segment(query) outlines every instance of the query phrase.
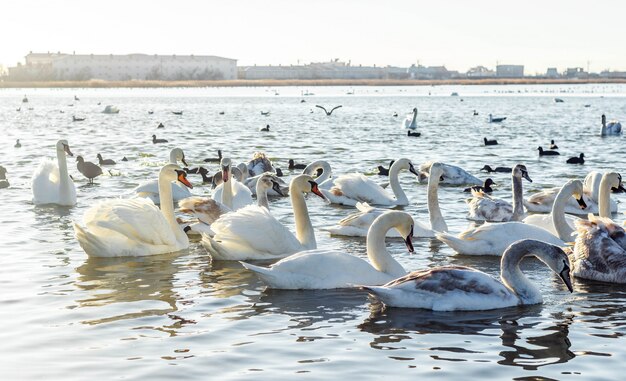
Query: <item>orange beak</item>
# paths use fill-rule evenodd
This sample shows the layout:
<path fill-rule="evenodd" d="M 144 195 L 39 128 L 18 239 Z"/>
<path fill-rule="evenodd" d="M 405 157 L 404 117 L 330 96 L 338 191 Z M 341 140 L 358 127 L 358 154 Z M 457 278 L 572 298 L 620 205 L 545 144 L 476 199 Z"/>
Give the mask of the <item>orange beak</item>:
<path fill-rule="evenodd" d="M 177 171 L 178 175 L 178 181 L 179 181 L 189 188 L 193 188 L 193 185 L 187 180 L 186 175 L 184 171 Z"/>
<path fill-rule="evenodd" d="M 327 199 L 319 189 L 317 183 L 313 181 L 310 181 L 311 185 L 311 192 L 315 194 L 325 200 L 328 201 Z"/>

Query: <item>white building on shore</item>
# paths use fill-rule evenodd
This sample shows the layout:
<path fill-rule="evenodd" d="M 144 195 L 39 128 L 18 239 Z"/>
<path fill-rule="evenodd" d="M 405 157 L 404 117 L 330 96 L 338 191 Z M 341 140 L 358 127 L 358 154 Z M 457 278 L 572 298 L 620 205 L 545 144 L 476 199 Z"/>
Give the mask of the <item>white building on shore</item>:
<path fill-rule="evenodd" d="M 140 54 L 118 55 L 73 54 L 55 53 L 30 53 L 25 57 L 25 64 L 9 68 L 9 77 L 16 80 L 83 80 L 96 79 L 116 81 L 124 80 L 224 80 L 237 79 L 237 60 L 214 56 L 176 55 L 154 55 Z"/>

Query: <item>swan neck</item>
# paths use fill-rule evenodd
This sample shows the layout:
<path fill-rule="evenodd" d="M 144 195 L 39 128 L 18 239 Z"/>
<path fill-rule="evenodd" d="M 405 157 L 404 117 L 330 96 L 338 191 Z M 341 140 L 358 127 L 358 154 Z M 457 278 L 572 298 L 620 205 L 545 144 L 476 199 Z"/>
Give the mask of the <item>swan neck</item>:
<path fill-rule="evenodd" d="M 328 162 L 323 161 L 319 163 L 322 170 L 322 174 L 314 180 L 319 184 L 321 184 L 332 176 L 331 168 Z M 314 170 L 309 173 L 310 175 L 314 173 L 316 169 L 315 167 Z M 306 170 L 302 173 L 306 173 Z"/>
<path fill-rule="evenodd" d="M 409 203 L 408 199 L 404 191 L 401 186 L 398 178 L 400 170 L 405 169 L 401 166 L 392 165 L 389 172 L 390 185 L 393 193 L 396 199 L 396 205 L 408 205 Z"/>
<path fill-rule="evenodd" d="M 529 279 L 525 276 L 519 267 L 519 264 L 523 258 L 534 254 L 541 258 L 542 256 L 538 250 L 532 250 L 536 247 L 536 243 L 532 241 L 527 241 L 522 245 L 511 245 L 505 252 L 501 260 L 501 280 L 506 287 L 519 298 L 519 304 L 534 304 L 541 303 L 542 299 L 541 294 L 535 285 L 531 283 Z"/>
<path fill-rule="evenodd" d="M 231 178 L 226 181 L 223 182 L 222 197 L 221 203 L 225 205 L 232 210 L 233 210 L 233 187 L 232 189 L 233 179 L 231 175 Z"/>
<path fill-rule="evenodd" d="M 417 111 L 414 111 L 413 114 L 413 116 L 411 124 L 412 126 L 416 126 L 416 123 Z"/>
<path fill-rule="evenodd" d="M 427 197 L 429 217 L 432 230 L 439 232 L 447 232 L 448 228 L 444 218 L 441 212 L 438 199 L 439 176 L 432 175 L 432 169 L 431 171 L 431 175 L 429 175 L 428 187 L 427 192 Z"/>
<path fill-rule="evenodd" d="M 566 220 L 565 213 L 565 207 L 568 200 L 573 194 L 572 186 L 567 186 L 561 187 L 561 189 L 557 195 L 552 207 L 552 223 L 560 239 L 568 243 L 572 239 L 572 235 L 574 231 L 569 225 Z"/>
<path fill-rule="evenodd" d="M 303 193 L 299 190 L 295 189 L 290 189 L 290 195 L 294 216 L 296 231 L 296 237 L 301 244 L 307 249 L 313 249 L 317 248 L 316 240 Z"/>
<path fill-rule="evenodd" d="M 611 186 L 609 177 L 605 174 L 602 178 L 599 189 L 599 198 L 598 202 L 599 214 L 600 217 L 605 217 L 610 218 L 611 216 L 610 200 Z"/>
<path fill-rule="evenodd" d="M 176 153 L 172 150 L 170 153 L 169 159 L 169 163 L 172 164 L 176 164 L 177 166 L 177 162 Z"/>
<path fill-rule="evenodd" d="M 264 207 L 269 210 L 269 205 L 267 192 L 268 192 L 267 188 L 263 186 L 259 178 L 256 185 L 257 205 L 261 207 Z"/>
<path fill-rule="evenodd" d="M 512 197 L 513 207 L 513 214 L 510 221 L 520 221 L 524 215 L 523 196 L 523 190 L 522 179 L 516 176 L 512 176 L 512 187 L 513 193 Z"/>
<path fill-rule="evenodd" d="M 387 232 L 396 225 L 393 215 L 385 214 L 375 220 L 373 224 L 369 228 L 366 241 L 367 243 L 367 252 L 368 258 L 372 266 L 377 270 L 395 277 L 399 277 L 406 274 L 405 269 L 392 256 L 387 250 L 385 240 Z"/>
<path fill-rule="evenodd" d="M 60 200 L 62 204 L 66 204 L 70 203 L 70 180 L 68 172 L 67 162 L 66 155 L 65 151 L 57 149 L 57 161 L 59 169 L 59 190 Z"/>
<path fill-rule="evenodd" d="M 173 231 L 178 242 L 181 242 L 188 239 L 186 235 L 177 222 L 175 218 L 172 191 L 172 182 L 166 180 L 159 174 L 158 184 L 160 205 L 161 212 Z"/>

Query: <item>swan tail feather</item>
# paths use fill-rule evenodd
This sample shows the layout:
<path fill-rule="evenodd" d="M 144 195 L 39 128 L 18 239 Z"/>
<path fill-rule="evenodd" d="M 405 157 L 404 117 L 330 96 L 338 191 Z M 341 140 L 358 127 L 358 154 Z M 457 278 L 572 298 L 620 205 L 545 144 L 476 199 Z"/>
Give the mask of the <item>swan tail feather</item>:
<path fill-rule="evenodd" d="M 464 248 L 465 248 L 467 244 L 467 240 L 455 236 L 451 234 L 442 232 L 443 233 L 437 233 L 436 236 L 437 239 L 445 243 L 449 246 L 454 250 L 459 253 L 464 252 Z"/>

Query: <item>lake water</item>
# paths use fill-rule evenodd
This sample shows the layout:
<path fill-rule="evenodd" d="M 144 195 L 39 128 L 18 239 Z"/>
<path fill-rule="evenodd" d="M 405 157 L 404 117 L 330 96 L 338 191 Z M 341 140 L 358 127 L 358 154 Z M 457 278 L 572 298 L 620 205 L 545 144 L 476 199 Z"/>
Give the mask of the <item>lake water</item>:
<path fill-rule="evenodd" d="M 590 170 L 625 170 L 626 159 L 623 137 L 600 138 L 600 114 L 626 121 L 626 85 L 528 86 L 475 86 L 164 89 L 0 89 L 0 164 L 6 167 L 11 187 L 0 191 L 0 372 L 2 380 L 65 379 L 195 380 L 218 379 L 318 380 L 341 379 L 507 379 L 620 380 L 626 365 L 626 286 L 576 281 L 571 295 L 548 269 L 535 260 L 527 260 L 522 267 L 544 294 L 544 305 L 477 313 L 444 313 L 384 308 L 366 293 L 353 290 L 321 291 L 272 291 L 237 263 L 213 262 L 199 243 L 193 242 L 187 251 L 153 257 L 104 259 L 88 258 L 74 238 L 71 221 L 80 221 L 86 209 L 100 199 L 124 196 L 141 181 L 154 178 L 173 147 L 182 147 L 192 167 L 221 150 L 236 162 L 249 160 L 255 151 L 265 151 L 277 166 L 286 169 L 290 157 L 301 163 L 327 158 L 336 175 L 354 171 L 370 173 L 377 182 L 387 180 L 374 174 L 376 166 L 404 156 L 417 164 L 433 159 L 457 165 L 484 179 L 481 166 L 525 164 L 534 183 L 523 182 L 526 193 L 563 184 L 569 178 L 583 178 Z M 110 175 L 99 177 L 89 186 L 70 158 L 68 163 L 78 189 L 78 204 L 72 208 L 35 207 L 31 201 L 30 176 L 42 157 L 54 157 L 56 140 L 66 137 L 74 154 L 95 162 L 97 152 L 118 162 Z M 435 240 L 415 239 L 415 254 L 408 254 L 401 240 L 388 241 L 389 250 L 409 270 L 449 264 L 470 265 L 498 277 L 498 258 L 455 256 L 450 248 Z M 440 189 L 440 204 L 452 233 L 467 229 L 465 194 L 454 186 Z M 427 223 L 426 187 L 405 173 L 400 178 L 412 204 L 404 209 Z M 314 226 L 333 224 L 353 209 L 330 206 L 311 196 L 307 202 Z M 318 246 L 365 256 L 364 239 L 336 238 L 317 230 Z M 271 200 L 272 213 L 291 228 L 294 224 L 288 199 Z M 401 123 L 413 107 L 418 107 L 419 138 L 407 137 Z M 493 174 L 499 186 L 493 195 L 509 199 L 511 190 L 509 175 Z M 538 158 L 537 146 L 547 146 L 552 138 L 560 147 L 561 157 Z M 208 195 L 211 187 L 202 185 L 199 176 L 189 175 L 196 195 Z M 565 165 L 566 158 L 585 152 L 585 166 Z M 313 105 L 343 106 L 328 117 Z M 509 117 L 503 124 L 487 124 L 487 114 Z M 107 115 L 100 112 L 108 103 L 121 108 L 118 115 Z M 482 137 L 498 139 L 499 146 L 483 147 Z M 152 145 L 153 132 L 171 143 Z M 84 122 L 71 122 L 71 115 L 87 118 Z M 622 223 L 624 207 L 613 218 Z M 257 131 L 270 123 L 271 133 Z M 171 114 L 173 110 L 184 110 L 182 117 Z M 23 148 L 12 147 L 19 137 Z M 25 93 L 31 102 L 20 102 Z M 166 129 L 155 129 L 160 121 Z"/>

